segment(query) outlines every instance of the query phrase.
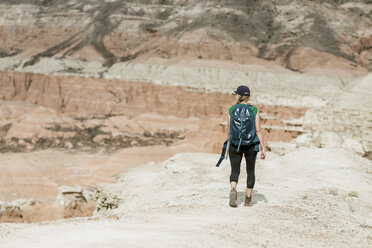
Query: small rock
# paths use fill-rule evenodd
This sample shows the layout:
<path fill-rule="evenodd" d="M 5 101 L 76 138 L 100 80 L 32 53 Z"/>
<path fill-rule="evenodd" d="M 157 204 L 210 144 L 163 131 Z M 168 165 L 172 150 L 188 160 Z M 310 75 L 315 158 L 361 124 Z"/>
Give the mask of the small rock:
<path fill-rule="evenodd" d="M 351 150 L 359 154 L 359 155 L 364 156 L 365 154 L 365 152 L 363 148 L 363 144 L 362 144 L 361 140 L 352 138 L 353 137 L 346 137 L 345 139 L 344 137 L 343 148 L 345 148 Z"/>
<path fill-rule="evenodd" d="M 14 202 L 15 203 L 9 203 L 0 201 L 0 220 L 11 220 L 23 218 L 21 207 L 18 203 Z"/>
<path fill-rule="evenodd" d="M 84 190 L 79 186 L 75 187 L 63 186 L 59 188 L 59 193 L 56 199 L 55 205 L 63 208 L 63 217 L 66 218 L 81 216 L 90 216 L 93 212 L 95 208 L 96 202 L 95 196 L 93 192 Z"/>
<path fill-rule="evenodd" d="M 33 206 L 36 204 L 36 201 L 31 199 L 18 199 L 16 200 L 11 202 L 12 205 L 16 205 L 21 207 L 22 208 L 26 207 Z"/>
<path fill-rule="evenodd" d="M 101 144 L 104 143 L 105 139 L 109 139 L 110 137 L 111 136 L 100 134 L 98 135 L 93 138 L 93 142 Z"/>
<path fill-rule="evenodd" d="M 56 200 L 57 204 L 69 210 L 74 209 L 78 209 L 80 205 L 85 204 L 86 200 L 83 195 L 83 191 L 82 191 L 81 187 L 73 187 L 63 186 L 59 188 L 59 193 Z"/>
<path fill-rule="evenodd" d="M 137 140 L 132 140 L 130 143 L 131 146 L 137 146 L 139 144 Z"/>
<path fill-rule="evenodd" d="M 332 132 L 322 132 L 320 136 L 320 141 L 321 147 L 335 148 L 339 148 L 343 142 L 342 138 L 337 134 Z"/>
<path fill-rule="evenodd" d="M 65 144 L 64 144 L 66 148 L 71 149 L 74 147 L 72 143 L 70 142 L 65 142 Z"/>
<path fill-rule="evenodd" d="M 151 137 L 151 133 L 147 131 L 144 131 L 143 134 L 144 137 Z"/>
<path fill-rule="evenodd" d="M 60 188 L 59 186 L 59 190 L 58 188 L 60 194 L 72 194 L 76 193 L 78 194 L 82 194 L 83 190 L 82 189 L 80 186 L 73 187 L 65 186 L 61 186 Z"/>
<path fill-rule="evenodd" d="M 33 150 L 34 148 L 34 146 L 30 144 L 27 144 L 26 147 L 28 150 Z"/>
<path fill-rule="evenodd" d="M 310 133 L 307 133 L 300 135 L 296 138 L 295 142 L 298 148 L 299 147 L 311 147 L 311 146 L 313 143 L 313 139 L 311 134 Z"/>
<path fill-rule="evenodd" d="M 275 152 L 281 155 L 283 155 L 296 150 L 296 144 L 292 143 L 280 142 L 268 142 L 267 144 L 269 149 L 273 152 Z"/>

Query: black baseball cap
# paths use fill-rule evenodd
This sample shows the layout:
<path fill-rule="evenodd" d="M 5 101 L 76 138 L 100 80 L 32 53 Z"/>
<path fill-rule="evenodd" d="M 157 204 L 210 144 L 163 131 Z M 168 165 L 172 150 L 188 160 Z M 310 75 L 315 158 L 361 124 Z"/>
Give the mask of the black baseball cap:
<path fill-rule="evenodd" d="M 234 93 L 242 96 L 250 96 L 250 89 L 246 86 L 242 85 L 238 87 L 236 91 L 234 91 Z"/>

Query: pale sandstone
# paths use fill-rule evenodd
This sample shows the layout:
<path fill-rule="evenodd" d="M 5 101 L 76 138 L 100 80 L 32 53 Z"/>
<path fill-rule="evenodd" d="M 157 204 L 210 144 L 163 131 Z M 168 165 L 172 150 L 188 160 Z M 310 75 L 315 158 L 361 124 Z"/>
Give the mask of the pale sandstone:
<path fill-rule="evenodd" d="M 322 149 L 306 149 L 294 152 L 281 157 L 258 162 L 257 171 L 257 185 L 254 192 L 254 206 L 248 210 L 244 205 L 244 183 L 238 184 L 238 208 L 232 210 L 228 205 L 228 181 L 229 169 L 228 162 L 224 162 L 219 169 L 213 166 L 219 155 L 194 153 L 180 154 L 158 164 L 151 163 L 135 169 L 117 178 L 116 183 L 100 185 L 98 189 L 101 207 L 98 216 L 106 216 L 110 218 L 72 220 L 49 223 L 44 226 L 32 225 L 17 227 L 5 225 L 0 227 L 5 233 L 1 239 L 9 248 L 26 242 L 31 247 L 47 247 L 52 236 L 57 248 L 65 246 L 73 242 L 83 248 L 95 245 L 132 245 L 140 240 L 143 247 L 167 247 L 170 241 L 179 247 L 215 247 L 222 244 L 227 246 L 244 247 L 249 243 L 254 247 L 297 247 L 300 242 L 304 247 L 327 246 L 347 247 L 351 246 L 370 247 L 371 241 L 368 237 L 372 219 L 370 206 L 371 194 L 371 174 L 366 171 L 370 167 L 370 162 L 344 150 Z M 232 228 L 239 231 L 233 237 L 225 234 Z M 247 230 L 246 223 L 247 219 L 257 228 Z M 346 232 L 353 232 L 352 236 L 344 237 Z M 175 182 L 184 187 L 174 187 Z M 105 233 L 103 237 L 95 233 Z M 62 240 L 59 233 L 64 233 Z M 245 176 L 244 169 L 241 176 Z M 242 218 L 235 218 L 237 214 Z"/>

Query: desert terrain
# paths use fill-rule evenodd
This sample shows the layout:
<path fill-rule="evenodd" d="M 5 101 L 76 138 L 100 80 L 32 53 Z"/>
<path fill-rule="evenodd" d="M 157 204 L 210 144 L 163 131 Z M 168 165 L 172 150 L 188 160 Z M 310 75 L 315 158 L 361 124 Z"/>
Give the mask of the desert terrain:
<path fill-rule="evenodd" d="M 2 0 L 0 8 L 0 247 L 7 247 L 221 247 L 371 247 L 372 241 L 372 3 L 368 1 L 238 1 L 149 0 L 120 1 Z M 230 164 L 228 160 L 216 167 L 223 143 L 227 137 L 228 108 L 236 102 L 232 92 L 243 83 L 251 88 L 250 102 L 260 110 L 262 127 L 268 152 L 266 160 L 256 159 L 256 180 L 252 207 L 244 207 L 244 183 L 246 175 L 243 168 L 238 187 L 238 208 L 234 209 L 228 206 Z"/>

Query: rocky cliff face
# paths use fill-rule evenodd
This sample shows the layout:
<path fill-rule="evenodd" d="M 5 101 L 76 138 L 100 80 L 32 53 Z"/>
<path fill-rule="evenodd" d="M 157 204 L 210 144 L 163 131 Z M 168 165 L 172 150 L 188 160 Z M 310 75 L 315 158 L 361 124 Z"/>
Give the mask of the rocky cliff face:
<path fill-rule="evenodd" d="M 227 110 L 234 102 L 234 97 L 230 94 L 216 93 L 207 93 L 190 88 L 140 83 L 125 82 L 117 80 L 72 78 L 12 72 L 0 72 L 0 97 L 4 102 L 0 101 L 0 152 L 13 152 L 30 151 L 51 148 L 90 150 L 104 149 L 110 151 L 136 146 L 170 145 L 176 142 L 183 141 L 186 137 L 186 142 L 200 146 L 201 142 L 206 144 L 205 149 L 209 152 L 220 152 L 220 143 L 225 139 L 227 132 L 225 127 L 227 119 Z M 305 108 L 283 107 L 263 105 L 257 105 L 261 111 L 263 127 L 268 141 L 289 141 L 305 131 L 301 128 L 301 122 L 298 127 L 285 121 L 302 117 L 305 113 Z"/>
<path fill-rule="evenodd" d="M 323 73 L 327 71 L 341 71 L 355 75 L 360 75 L 372 70 L 372 6 L 370 0 L 348 1 L 309 1 L 289 0 L 277 1 L 265 0 L 203 1 L 159 0 L 115 1 L 91 0 L 87 1 L 39 0 L 4 0 L 0 6 L 0 56 L 8 60 L 0 60 L 0 68 L 24 70 L 37 63 L 44 57 L 52 57 L 58 59 L 68 58 L 80 61 L 96 61 L 100 66 L 90 65 L 97 77 L 117 62 L 141 62 L 157 59 L 161 61 L 180 58 L 190 60 L 215 60 L 232 61 L 242 64 L 264 65 L 273 68 L 278 67 L 300 72 Z M 72 65 L 57 69 L 63 70 L 67 73 L 79 73 L 79 67 Z"/>

